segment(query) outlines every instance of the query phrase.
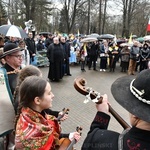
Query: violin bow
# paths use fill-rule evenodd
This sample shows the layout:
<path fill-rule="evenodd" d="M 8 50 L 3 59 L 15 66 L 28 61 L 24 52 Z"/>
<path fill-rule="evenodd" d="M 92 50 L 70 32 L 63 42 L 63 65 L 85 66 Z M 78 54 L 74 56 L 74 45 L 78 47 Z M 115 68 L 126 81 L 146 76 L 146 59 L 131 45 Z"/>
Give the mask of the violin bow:
<path fill-rule="evenodd" d="M 88 103 L 88 100 L 91 100 L 96 103 L 99 104 L 101 103 L 103 98 L 101 97 L 99 93 L 95 91 L 90 88 L 86 88 L 86 80 L 83 78 L 79 77 L 75 79 L 74 82 L 74 86 L 76 90 L 80 93 L 84 95 L 86 95 L 87 101 Z M 117 113 L 109 104 L 109 111 L 114 117 L 121 125 L 124 129 L 131 128 L 130 125 Z"/>

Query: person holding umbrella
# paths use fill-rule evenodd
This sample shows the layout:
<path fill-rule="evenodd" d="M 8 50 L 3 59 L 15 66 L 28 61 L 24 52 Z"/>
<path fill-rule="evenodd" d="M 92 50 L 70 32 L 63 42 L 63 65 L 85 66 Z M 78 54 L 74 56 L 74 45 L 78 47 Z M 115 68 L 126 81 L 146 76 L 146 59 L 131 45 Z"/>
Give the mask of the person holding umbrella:
<path fill-rule="evenodd" d="M 13 25 L 4 25 L 0 26 L 0 33 L 5 36 L 8 37 L 23 38 L 28 38 L 28 37 L 25 31 L 21 28 L 17 26 Z"/>
<path fill-rule="evenodd" d="M 8 41 L 5 43 L 13 43 L 17 45 L 18 45 L 18 41 L 15 37 L 11 36 L 10 36 Z"/>

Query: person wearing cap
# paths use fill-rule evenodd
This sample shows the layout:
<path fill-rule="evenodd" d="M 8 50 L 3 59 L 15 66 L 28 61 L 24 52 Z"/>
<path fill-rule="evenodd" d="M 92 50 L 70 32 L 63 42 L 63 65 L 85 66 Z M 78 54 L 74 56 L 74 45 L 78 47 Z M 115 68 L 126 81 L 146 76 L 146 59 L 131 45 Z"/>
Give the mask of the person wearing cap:
<path fill-rule="evenodd" d="M 12 94 L 13 96 L 16 87 L 17 81 L 18 72 L 20 71 L 22 62 L 24 57 L 22 50 L 23 50 L 23 49 L 19 47 L 14 43 L 8 43 L 4 46 L 2 54 L 0 56 L 0 60 L 2 57 L 5 61 L 5 64 L 3 66 L 6 70 L 8 76 L 8 80 L 10 88 Z M 9 140 L 6 142 L 9 143 L 5 146 L 7 146 L 7 149 L 14 149 L 14 136 L 13 134 L 9 132 L 7 135 L 7 136 Z M 14 109 L 18 109 L 16 108 L 14 107 Z M 14 106 L 14 101 L 13 104 Z M 14 113 L 16 112 L 11 112 Z"/>
<path fill-rule="evenodd" d="M 3 67 L 6 69 L 8 76 L 9 83 L 12 94 L 13 95 L 16 85 L 17 74 L 18 72 L 21 68 L 21 66 L 24 56 L 22 52 L 23 49 L 18 47 L 16 44 L 12 43 L 8 43 L 4 46 L 3 53 L 0 57 L 0 58 L 4 58 L 6 63 L 5 63 Z"/>
<path fill-rule="evenodd" d="M 96 104 L 97 113 L 91 125 L 90 130 L 87 135 L 86 139 L 85 139 L 83 144 L 81 150 L 132 150 L 149 150 L 150 148 L 150 93 L 150 69 L 146 69 L 141 72 L 137 75 L 135 79 L 133 79 L 133 76 L 128 76 L 122 77 L 118 79 L 112 84 L 111 89 L 112 94 L 116 101 L 128 111 L 130 120 L 131 128 L 129 128 L 123 131 L 123 133 L 118 133 L 114 131 L 108 130 L 107 130 L 109 123 L 110 119 L 109 110 L 109 104 L 108 99 L 106 93 L 103 97 L 102 103 L 100 104 Z"/>

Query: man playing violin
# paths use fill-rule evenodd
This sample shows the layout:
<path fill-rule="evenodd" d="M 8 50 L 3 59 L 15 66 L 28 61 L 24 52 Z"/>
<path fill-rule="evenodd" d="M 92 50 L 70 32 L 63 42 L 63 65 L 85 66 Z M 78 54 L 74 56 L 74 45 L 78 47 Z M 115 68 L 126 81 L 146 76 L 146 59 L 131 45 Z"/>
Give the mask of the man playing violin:
<path fill-rule="evenodd" d="M 91 125 L 90 129 L 84 142 L 81 149 L 84 150 L 102 150 L 100 149 L 107 150 L 148 150 L 150 147 L 150 93 L 150 70 L 148 69 L 143 71 L 139 74 L 137 76 L 134 80 L 132 76 L 130 76 L 122 77 L 116 80 L 112 85 L 111 90 L 112 94 L 117 102 L 126 109 L 129 113 L 130 122 L 132 127 L 125 130 L 121 134 L 113 131 L 107 130 L 109 123 L 110 119 L 109 110 L 109 104 L 108 100 L 107 95 L 103 95 L 103 99 L 101 104 L 96 104 L 97 113 Z"/>

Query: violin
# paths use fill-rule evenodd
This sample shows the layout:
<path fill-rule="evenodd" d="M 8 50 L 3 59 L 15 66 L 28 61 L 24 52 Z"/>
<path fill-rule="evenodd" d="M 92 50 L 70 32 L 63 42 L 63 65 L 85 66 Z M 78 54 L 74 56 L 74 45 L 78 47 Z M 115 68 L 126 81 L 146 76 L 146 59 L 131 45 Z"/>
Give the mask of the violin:
<path fill-rule="evenodd" d="M 61 117 L 62 119 L 66 113 L 67 115 L 69 111 L 68 107 L 67 109 L 63 108 L 62 111 L 62 115 L 60 115 L 57 117 L 57 121 L 60 122 L 61 121 Z"/>
<path fill-rule="evenodd" d="M 75 143 L 76 145 L 76 139 L 74 139 L 71 141 L 70 142 L 69 138 L 62 138 L 59 140 L 60 144 L 59 150 L 71 150 L 75 149 L 73 147 Z M 82 134 L 81 131 L 82 131 L 82 127 L 77 126 L 76 129 L 76 131 L 80 133 L 80 136 Z"/>
<path fill-rule="evenodd" d="M 85 86 L 87 83 L 85 79 L 80 77 L 79 77 L 75 79 L 74 82 L 74 86 L 76 90 L 80 93 L 87 96 L 86 97 L 86 98 L 84 102 L 85 103 L 89 102 L 90 100 L 98 104 L 102 103 L 103 97 L 96 91 L 95 91 L 91 88 Z M 130 128 L 130 125 L 115 111 L 109 104 L 109 111 L 114 117 L 121 125 L 124 129 Z"/>

